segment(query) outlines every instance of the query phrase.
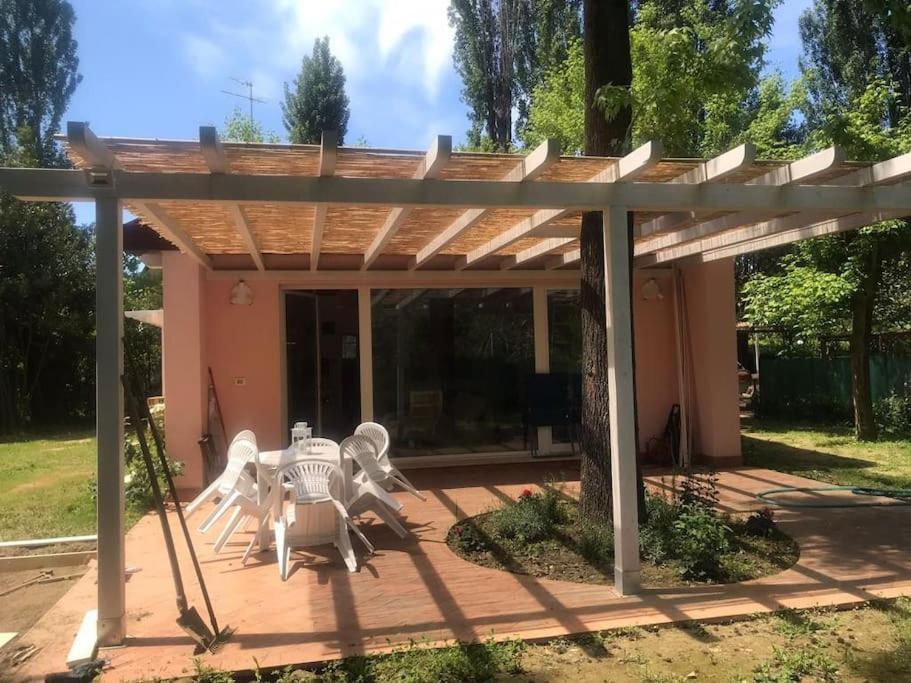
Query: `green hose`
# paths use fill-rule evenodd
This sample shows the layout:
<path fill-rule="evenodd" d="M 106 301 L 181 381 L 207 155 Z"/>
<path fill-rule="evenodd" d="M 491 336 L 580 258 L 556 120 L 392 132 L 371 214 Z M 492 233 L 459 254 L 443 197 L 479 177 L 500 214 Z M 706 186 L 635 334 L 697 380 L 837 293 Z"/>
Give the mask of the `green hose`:
<path fill-rule="evenodd" d="M 893 489 L 851 486 L 823 486 L 819 487 L 789 487 L 770 489 L 756 494 L 756 498 L 766 504 L 783 507 L 834 508 L 873 507 L 885 507 L 911 505 L 911 489 Z M 791 501 L 781 502 L 772 498 L 775 494 L 801 492 L 806 493 L 825 492 L 828 491 L 849 491 L 855 495 L 888 498 L 893 499 L 892 501 L 862 502 L 857 503 L 831 502 L 827 503 L 818 501 L 802 502 Z"/>

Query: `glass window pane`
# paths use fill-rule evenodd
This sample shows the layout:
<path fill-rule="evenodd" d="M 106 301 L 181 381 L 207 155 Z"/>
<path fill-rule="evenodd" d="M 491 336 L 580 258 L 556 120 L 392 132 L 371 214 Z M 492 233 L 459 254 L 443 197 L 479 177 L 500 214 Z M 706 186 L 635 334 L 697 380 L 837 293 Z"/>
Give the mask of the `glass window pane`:
<path fill-rule="evenodd" d="M 566 395 L 571 397 L 571 413 L 577 415 L 581 407 L 581 376 L 582 342 L 580 290 L 547 290 L 550 374 L 560 374 L 565 382 Z M 568 443 L 571 439 L 571 427 L 564 425 L 554 425 L 552 432 L 553 443 Z"/>
<path fill-rule="evenodd" d="M 527 379 L 534 369 L 533 345 L 532 296 L 529 289 L 466 289 L 458 290 L 374 290 L 372 310 L 374 383 L 374 410 L 376 419 L 388 428 L 396 456 L 410 455 L 524 450 L 527 446 L 525 424 Z"/>

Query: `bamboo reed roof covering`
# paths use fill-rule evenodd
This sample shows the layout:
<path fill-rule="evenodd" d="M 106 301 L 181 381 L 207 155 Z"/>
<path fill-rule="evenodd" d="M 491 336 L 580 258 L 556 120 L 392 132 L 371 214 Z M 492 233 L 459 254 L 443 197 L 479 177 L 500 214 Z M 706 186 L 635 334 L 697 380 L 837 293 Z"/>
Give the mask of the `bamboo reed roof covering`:
<path fill-rule="evenodd" d="M 518 208 L 467 209 L 455 206 L 398 208 L 378 205 L 250 202 L 232 205 L 190 200 L 167 200 L 150 203 L 126 200 L 126 208 L 183 251 L 189 250 L 210 267 L 250 268 L 353 269 L 577 269 L 582 211 L 548 211 Z M 78 169 L 97 168 L 100 148 L 109 166 L 129 173 L 198 174 L 220 173 L 265 176 L 464 180 L 542 183 L 626 182 L 737 185 L 884 185 L 903 182 L 911 173 L 911 163 L 904 156 L 890 162 L 901 167 L 881 174 L 882 166 L 847 161 L 837 148 L 796 162 L 756 160 L 749 144 L 711 160 L 662 158 L 644 147 L 623 158 L 561 156 L 555 143 L 549 141 L 530 154 L 492 154 L 452 151 L 442 141 L 429 151 L 336 147 L 329 137 L 320 145 L 261 144 L 219 142 L 211 129 L 200 129 L 200 140 L 98 138 L 90 145 L 63 138 L 69 155 Z M 636 264 L 646 266 L 718 253 L 767 244 L 773 236 L 781 243 L 808 230 L 821 235 L 896 216 L 879 212 L 799 212 L 769 207 L 769 211 L 638 211 L 634 213 Z"/>

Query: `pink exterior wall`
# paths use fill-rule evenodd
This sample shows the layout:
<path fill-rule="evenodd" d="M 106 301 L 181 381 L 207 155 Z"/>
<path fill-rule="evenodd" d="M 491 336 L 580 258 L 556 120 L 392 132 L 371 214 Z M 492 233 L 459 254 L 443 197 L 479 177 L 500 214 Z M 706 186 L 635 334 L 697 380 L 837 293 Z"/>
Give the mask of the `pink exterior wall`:
<path fill-rule="evenodd" d="M 282 369 L 283 365 L 281 296 L 278 283 L 269 281 L 252 281 L 248 283 L 253 293 L 253 301 L 251 306 L 231 305 L 230 294 L 235 280 L 211 280 L 206 283 L 207 356 L 214 378 L 228 439 L 242 429 L 251 429 L 256 433 L 259 447 L 264 451 L 286 447 L 288 438 L 282 425 L 284 418 Z"/>
<path fill-rule="evenodd" d="M 694 380 L 696 408 L 693 412 L 696 454 L 716 464 L 732 464 L 741 462 L 738 383 L 737 379 L 736 318 L 733 259 L 725 259 L 696 265 L 683 269 Z"/>
<path fill-rule="evenodd" d="M 648 452 L 649 441 L 654 438 L 660 438 L 663 433 L 671 407 L 679 402 L 676 363 L 673 286 L 670 277 L 640 271 L 635 274 L 632 293 L 633 297 L 636 375 L 637 410 L 640 452 Z M 661 298 L 643 299 L 642 286 L 654 277 L 661 291 Z"/>
<path fill-rule="evenodd" d="M 253 292 L 252 306 L 230 305 L 230 293 L 235 280 L 208 280 L 195 261 L 174 251 L 163 254 L 164 288 L 164 377 L 169 455 L 186 463 L 182 486 L 199 487 L 203 482 L 201 455 L 197 442 L 207 428 L 207 369 L 212 368 L 228 439 L 245 427 L 254 430 L 263 450 L 286 446 L 284 393 L 283 298 L 278 282 L 255 280 L 247 282 Z M 697 454 L 732 462 L 740 457 L 733 267 L 729 260 L 687 268 L 685 277 L 697 404 L 693 412 Z M 637 377 L 637 399 L 640 449 L 645 452 L 651 439 L 661 437 L 671 406 L 679 401 L 677 377 L 673 284 L 668 274 L 636 272 L 633 286 Z M 642 286 L 654 276 L 662 295 L 645 301 Z"/>
<path fill-rule="evenodd" d="M 162 338 L 163 356 L 163 381 L 166 410 L 166 435 L 169 458 L 186 463 L 181 485 L 188 487 L 199 487 L 203 482 L 203 471 L 200 451 L 197 442 L 205 431 L 207 386 L 206 363 L 205 289 L 207 284 L 201 266 L 188 257 L 175 252 L 164 252 L 162 260 L 164 325 Z"/>

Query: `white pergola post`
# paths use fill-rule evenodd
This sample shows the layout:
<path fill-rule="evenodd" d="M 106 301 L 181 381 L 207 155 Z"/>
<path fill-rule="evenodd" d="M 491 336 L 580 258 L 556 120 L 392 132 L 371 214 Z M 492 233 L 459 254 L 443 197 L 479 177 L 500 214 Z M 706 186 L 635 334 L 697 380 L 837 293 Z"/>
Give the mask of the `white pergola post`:
<path fill-rule="evenodd" d="M 372 309 L 371 288 L 361 286 L 358 290 L 359 343 L 359 353 L 361 418 L 362 422 L 373 421 L 374 417 L 373 394 L 373 367 L 372 344 Z"/>
<path fill-rule="evenodd" d="M 630 238 L 627 222 L 627 210 L 625 206 L 611 206 L 603 211 L 604 231 L 607 349 L 607 359 L 609 390 L 609 410 L 615 557 L 615 588 L 622 596 L 638 593 L 640 582 L 639 537 L 637 499 L 637 466 L 631 286 L 630 257 Z"/>
<path fill-rule="evenodd" d="M 533 299 L 533 320 L 535 373 L 550 373 L 549 325 L 547 301 L 547 288 L 543 286 L 537 286 L 532 289 Z M 537 434 L 538 451 L 543 454 L 551 453 L 553 447 L 552 426 L 538 426 Z"/>
<path fill-rule="evenodd" d="M 125 562 L 124 521 L 123 392 L 121 376 L 123 370 L 122 213 L 121 201 L 116 198 L 98 198 L 96 203 L 96 420 L 97 442 L 97 563 L 98 569 L 97 594 L 97 636 L 99 646 L 120 645 L 125 637 Z"/>

